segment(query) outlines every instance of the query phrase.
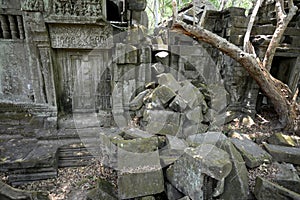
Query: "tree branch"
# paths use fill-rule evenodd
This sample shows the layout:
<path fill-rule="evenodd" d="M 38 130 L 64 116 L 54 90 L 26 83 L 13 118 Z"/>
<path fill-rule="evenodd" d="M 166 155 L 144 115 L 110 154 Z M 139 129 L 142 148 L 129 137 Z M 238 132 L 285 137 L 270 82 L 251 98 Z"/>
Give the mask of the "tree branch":
<path fill-rule="evenodd" d="M 283 2 L 280 0 L 276 0 L 276 4 L 275 4 L 277 16 L 277 26 L 270 42 L 266 51 L 263 61 L 263 66 L 268 70 L 270 70 L 272 65 L 273 59 L 275 55 L 276 49 L 279 45 L 285 31 L 289 23 L 298 10 L 298 6 L 294 6 L 293 1 L 289 1 L 289 6 L 290 8 L 288 14 L 285 14 Z"/>
<path fill-rule="evenodd" d="M 243 49 L 248 53 L 254 54 L 255 56 L 255 52 L 253 46 L 250 41 L 250 37 L 251 33 L 258 11 L 260 7 L 263 2 L 263 0 L 257 0 L 256 4 L 251 15 L 250 20 L 248 24 L 247 30 L 245 35 L 244 38 L 244 42 Z"/>
<path fill-rule="evenodd" d="M 282 127 L 288 128 L 294 127 L 295 110 L 291 106 L 291 96 L 290 91 L 287 86 L 280 81 L 271 76 L 270 72 L 263 66 L 259 59 L 258 59 L 252 54 L 247 53 L 225 39 L 201 27 L 199 27 L 188 25 L 182 22 L 177 22 L 173 27 L 174 31 L 187 35 L 200 41 L 208 43 L 232 58 L 241 64 L 241 65 L 257 83 L 260 87 L 264 93 L 271 101 L 274 106 L 275 110 L 279 117 L 279 121 Z"/>

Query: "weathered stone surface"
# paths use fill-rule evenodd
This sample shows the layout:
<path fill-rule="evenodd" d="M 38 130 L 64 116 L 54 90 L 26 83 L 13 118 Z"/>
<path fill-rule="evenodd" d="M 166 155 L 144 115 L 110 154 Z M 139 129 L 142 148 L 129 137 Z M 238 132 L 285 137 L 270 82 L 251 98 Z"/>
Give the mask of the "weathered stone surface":
<path fill-rule="evenodd" d="M 116 47 L 116 52 L 117 62 L 120 64 L 137 63 L 137 48 L 135 46 L 128 44 L 126 44 L 118 43 Z"/>
<path fill-rule="evenodd" d="M 186 141 L 192 146 L 198 146 L 202 144 L 206 144 L 217 145 L 218 143 L 218 147 L 222 145 L 221 144 L 226 142 L 227 138 L 222 132 L 207 132 L 205 133 L 199 134 L 195 134 L 188 137 Z"/>
<path fill-rule="evenodd" d="M 211 85 L 209 85 L 209 89 L 208 89 L 212 95 L 211 100 L 211 108 L 218 112 L 222 111 L 223 110 L 227 107 L 229 103 L 228 98 L 228 93 L 225 89 L 223 85 L 219 85 L 213 84 Z"/>
<path fill-rule="evenodd" d="M 279 163 L 275 163 L 275 165 L 278 171 L 277 171 L 274 179 L 276 183 L 288 189 L 300 194 L 300 179 L 296 169 L 295 168 L 292 164 L 288 164 L 284 163 L 280 164 Z"/>
<path fill-rule="evenodd" d="M 300 199 L 300 194 L 298 194 L 283 187 L 264 179 L 260 177 L 257 177 L 255 187 L 254 193 L 256 198 L 259 200 L 264 200 L 268 199 L 281 200 L 296 199 Z"/>
<path fill-rule="evenodd" d="M 164 190 L 164 179 L 162 170 L 160 164 L 159 156 L 158 151 L 145 153 L 135 153 L 127 152 L 122 150 L 118 152 L 118 169 L 119 167 L 118 176 L 118 194 L 120 199 L 126 199 L 151 195 L 163 192 Z"/>
<path fill-rule="evenodd" d="M 187 195 L 193 199 L 203 199 L 203 192 L 201 188 L 204 184 L 203 182 L 204 174 L 217 180 L 222 180 L 230 173 L 232 166 L 228 154 L 222 150 L 212 145 L 207 144 L 203 144 L 195 148 L 187 148 L 184 153 L 167 171 L 167 178 L 170 182 L 173 185 L 180 191 Z"/>
<path fill-rule="evenodd" d="M 95 188 L 88 192 L 87 196 L 87 200 L 100 200 L 98 199 L 105 200 L 117 200 L 116 188 L 110 183 L 105 180 L 101 179 L 100 178 L 97 182 L 96 188 Z"/>
<path fill-rule="evenodd" d="M 129 140 L 112 140 L 113 144 L 114 143 L 120 148 L 124 150 L 129 152 L 140 153 L 144 153 L 148 152 L 155 151 L 158 149 L 158 145 L 159 146 L 157 137 L 151 137 L 149 138 L 140 138 Z"/>
<path fill-rule="evenodd" d="M 268 137 L 268 141 L 269 143 L 274 145 L 289 146 L 295 147 L 296 145 L 295 141 L 290 137 L 292 136 L 285 135 L 282 133 L 276 133 L 272 135 L 271 135 L 269 139 Z"/>
<path fill-rule="evenodd" d="M 232 142 L 239 151 L 243 157 L 244 161 L 245 159 L 246 164 L 249 168 L 253 168 L 258 166 L 265 162 L 270 162 L 272 159 L 272 157 L 265 151 L 255 143 L 252 141 L 247 139 L 241 140 L 240 140 L 236 138 L 232 138 L 231 140 Z"/>
<path fill-rule="evenodd" d="M 188 137 L 187 142 L 192 146 L 197 146 L 203 144 L 212 144 L 225 151 L 229 154 L 232 165 L 232 169 L 229 175 L 225 179 L 224 192 L 218 198 L 225 199 L 239 199 L 243 200 L 248 198 L 249 189 L 248 184 L 248 172 L 243 159 L 241 155 L 227 137 L 221 132 L 208 132 L 206 133 L 193 135 Z"/>
<path fill-rule="evenodd" d="M 174 149 L 170 149 L 166 148 L 168 149 L 163 149 L 159 151 L 160 157 L 161 166 L 164 167 L 168 166 L 174 163 L 184 152 L 183 150 Z"/>
<path fill-rule="evenodd" d="M 186 196 L 184 197 L 183 197 L 177 200 L 189 200 L 191 199 L 187 196 Z"/>
<path fill-rule="evenodd" d="M 167 138 L 166 142 L 167 146 L 164 148 L 179 150 L 184 150 L 188 146 L 185 140 L 179 138 L 175 136 L 170 135 L 166 135 L 166 140 Z"/>
<path fill-rule="evenodd" d="M 248 180 L 249 182 L 248 173 L 248 172 L 244 161 L 241 155 L 231 142 L 227 139 L 226 142 L 219 142 L 218 141 L 217 146 L 227 152 L 230 156 L 230 157 L 232 164 L 232 169 L 230 173 L 225 179 L 224 192 L 220 195 L 220 199 L 233 199 L 246 200 L 248 199 L 249 189 Z"/>
<path fill-rule="evenodd" d="M 153 196 L 147 196 L 145 197 L 141 197 L 141 199 L 139 200 L 155 200 L 155 197 Z"/>
<path fill-rule="evenodd" d="M 187 107 L 187 103 L 184 99 L 177 95 L 170 104 L 169 107 L 176 112 L 183 112 Z"/>
<path fill-rule="evenodd" d="M 198 106 L 196 107 L 191 110 L 187 111 L 185 117 L 186 115 L 186 119 L 194 124 L 198 124 L 202 122 L 203 118 L 202 110 L 200 106 Z"/>
<path fill-rule="evenodd" d="M 150 90 L 146 90 L 144 91 L 143 91 L 136 96 L 129 104 L 130 110 L 134 111 L 138 110 L 143 106 L 144 102 L 144 100 L 145 96 L 149 94 Z"/>
<path fill-rule="evenodd" d="M 51 200 L 48 198 L 48 194 L 45 192 L 37 192 L 27 191 L 16 189 L 0 181 L 0 199 L 7 200 L 25 200 L 29 199 L 46 200 Z"/>
<path fill-rule="evenodd" d="M 215 121 L 215 117 L 217 116 L 217 112 L 216 111 L 212 109 L 208 109 L 205 115 L 204 114 L 204 118 L 203 121 L 206 122 L 211 122 Z"/>
<path fill-rule="evenodd" d="M 188 81 L 184 81 L 182 84 L 183 86 L 179 89 L 178 94 L 179 96 L 185 100 L 188 104 L 190 108 L 193 108 L 200 105 L 204 101 L 204 97 L 202 93 L 193 85 Z"/>
<path fill-rule="evenodd" d="M 158 87 L 153 91 L 152 95 L 152 99 L 158 98 L 163 104 L 164 105 L 168 105 L 168 103 L 170 103 L 172 99 L 176 96 L 176 93 L 170 88 L 167 86 L 163 85 Z"/>
<path fill-rule="evenodd" d="M 165 72 L 165 67 L 167 66 L 165 66 L 160 63 L 156 63 L 152 65 L 151 68 L 151 69 L 153 76 L 152 78 L 155 79 L 157 75 L 158 75 Z"/>
<path fill-rule="evenodd" d="M 144 121 L 148 122 L 147 123 L 145 130 L 147 131 L 151 134 L 175 135 L 178 133 L 180 126 L 180 113 L 172 112 L 173 111 L 151 110 L 145 110 L 144 117 Z"/>
<path fill-rule="evenodd" d="M 148 133 L 148 132 L 142 130 L 137 128 L 127 128 L 122 130 L 124 131 L 121 134 L 122 137 L 126 140 L 141 138 L 146 138 L 153 137 L 153 135 Z"/>
<path fill-rule="evenodd" d="M 180 138 L 184 138 L 184 139 L 190 136 L 191 135 L 193 135 L 199 133 L 203 133 L 207 131 L 209 126 L 205 124 L 200 123 L 196 124 L 188 123 L 184 123 L 186 124 L 183 124 L 182 128 L 182 132 L 179 136 Z"/>
<path fill-rule="evenodd" d="M 279 145 L 264 144 L 265 147 L 268 152 L 272 155 L 273 159 L 280 162 L 285 162 L 300 165 L 300 148 L 292 147 L 279 146 Z"/>
<path fill-rule="evenodd" d="M 187 143 L 183 140 L 175 136 L 167 135 L 166 136 L 166 144 L 163 148 L 159 150 L 160 158 L 162 167 L 164 167 L 174 163 L 184 152 L 184 149 L 187 148 Z"/>
<path fill-rule="evenodd" d="M 165 182 L 166 194 L 168 198 L 168 199 L 172 199 L 176 200 L 181 198 L 185 196 L 179 191 L 171 184 L 169 182 Z"/>
<path fill-rule="evenodd" d="M 174 76 L 170 73 L 162 73 L 164 74 L 160 74 L 157 76 L 159 85 L 164 85 L 168 87 L 174 91 L 175 92 L 177 92 L 181 87 L 179 83 L 175 80 Z"/>

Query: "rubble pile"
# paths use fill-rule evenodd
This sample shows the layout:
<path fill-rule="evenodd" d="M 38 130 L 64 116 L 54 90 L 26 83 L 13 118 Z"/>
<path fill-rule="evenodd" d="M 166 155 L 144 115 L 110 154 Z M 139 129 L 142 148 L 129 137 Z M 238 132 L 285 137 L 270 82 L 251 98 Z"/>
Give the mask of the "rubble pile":
<path fill-rule="evenodd" d="M 193 134 L 206 132 L 208 130 L 218 130 L 225 118 L 227 103 L 227 93 L 225 89 L 217 85 L 212 85 L 208 86 L 203 83 L 199 88 L 193 85 L 189 80 L 177 81 L 171 73 L 161 73 L 156 76 L 157 82 L 152 82 L 145 86 L 145 90 L 136 95 L 129 104 L 132 117 L 142 130 L 145 130 L 151 134 L 172 135 L 184 139 Z M 159 63 L 155 63 L 151 68 L 158 68 Z"/>

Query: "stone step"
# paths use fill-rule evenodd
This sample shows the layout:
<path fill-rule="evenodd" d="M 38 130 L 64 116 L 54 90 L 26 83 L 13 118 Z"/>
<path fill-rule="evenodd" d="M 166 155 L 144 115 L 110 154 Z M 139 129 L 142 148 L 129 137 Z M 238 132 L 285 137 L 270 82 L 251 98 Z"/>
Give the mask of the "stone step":
<path fill-rule="evenodd" d="M 88 165 L 93 157 L 89 151 L 81 144 L 74 145 L 70 145 L 67 147 L 63 147 L 58 150 L 58 167 L 68 167 L 83 166 Z"/>
<path fill-rule="evenodd" d="M 51 168 L 53 169 L 48 168 L 49 171 L 32 173 L 27 173 L 25 172 L 21 174 L 13 174 L 16 172 L 10 172 L 13 173 L 9 175 L 8 178 L 8 182 L 13 186 L 22 185 L 26 183 L 35 181 L 42 180 L 46 179 L 53 178 L 57 177 L 57 169 L 55 168 Z M 40 169 L 35 169 L 38 171 L 40 171 Z M 47 169 L 42 169 L 42 171 L 45 170 Z"/>

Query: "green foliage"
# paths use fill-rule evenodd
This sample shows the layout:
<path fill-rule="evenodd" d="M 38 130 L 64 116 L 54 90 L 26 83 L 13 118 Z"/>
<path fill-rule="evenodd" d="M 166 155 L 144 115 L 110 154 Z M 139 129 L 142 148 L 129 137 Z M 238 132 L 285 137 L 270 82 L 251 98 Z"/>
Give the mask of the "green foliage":
<path fill-rule="evenodd" d="M 146 11 L 148 15 L 149 19 L 149 28 L 152 29 L 160 22 L 161 22 L 172 16 L 172 0 L 147 0 L 147 7 Z M 254 0 L 225 0 L 225 4 L 224 8 L 233 7 L 240 7 L 244 8 L 248 11 L 252 6 L 252 1 Z M 177 0 L 178 10 L 193 2 L 193 0 Z M 218 9 L 220 8 L 221 4 L 221 0 L 207 0 L 210 2 Z"/>

